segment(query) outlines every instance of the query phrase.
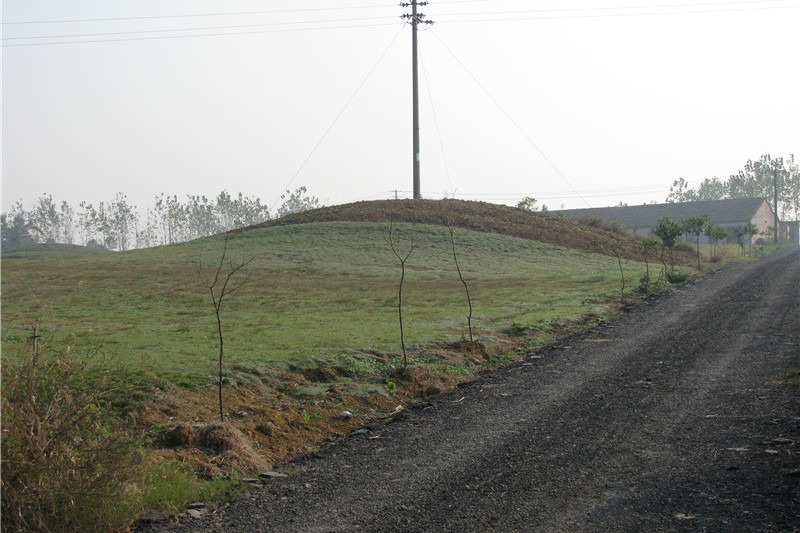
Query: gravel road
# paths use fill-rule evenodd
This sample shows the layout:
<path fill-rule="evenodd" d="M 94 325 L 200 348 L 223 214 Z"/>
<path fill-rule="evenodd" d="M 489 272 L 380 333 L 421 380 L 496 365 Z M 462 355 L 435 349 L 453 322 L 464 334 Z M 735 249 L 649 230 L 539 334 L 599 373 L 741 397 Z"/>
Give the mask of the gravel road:
<path fill-rule="evenodd" d="M 209 517 L 160 526 L 160 531 L 284 532 L 385 531 L 800 531 L 800 396 L 782 381 L 791 369 L 800 369 L 800 251 L 788 247 L 755 263 L 726 266 L 699 282 L 687 284 L 641 304 L 618 318 L 531 356 L 523 362 L 485 376 L 416 406 L 387 423 L 374 424 L 298 464 L 290 477 L 273 479 L 262 489 L 236 500 Z"/>

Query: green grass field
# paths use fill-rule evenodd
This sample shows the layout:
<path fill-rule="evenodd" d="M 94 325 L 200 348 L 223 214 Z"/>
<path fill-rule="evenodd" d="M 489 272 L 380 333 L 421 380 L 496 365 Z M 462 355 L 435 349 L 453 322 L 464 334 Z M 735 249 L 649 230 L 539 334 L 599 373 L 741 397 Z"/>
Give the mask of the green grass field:
<path fill-rule="evenodd" d="M 40 319 L 44 343 L 54 350 L 81 353 L 99 350 L 125 370 L 142 371 L 182 384 L 202 384 L 214 381 L 218 341 L 212 303 L 196 266 L 201 259 L 207 276 L 219 262 L 224 240 L 218 237 L 183 244 L 129 252 L 8 259 L 3 261 L 3 346 L 7 357 L 29 342 L 31 320 Z M 400 352 L 397 312 L 399 266 L 387 243 L 388 223 L 327 222 L 251 229 L 229 238 L 227 259 L 237 261 L 254 258 L 241 278 L 251 276 L 251 282 L 225 299 L 222 309 L 226 362 L 251 369 L 274 364 L 309 364 L 313 360 L 328 360 L 365 350 Z M 573 320 L 588 313 L 603 314 L 605 301 L 620 288 L 616 259 L 529 240 L 456 228 L 456 245 L 462 270 L 472 293 L 476 331 L 486 337 L 513 325 Z M 415 249 L 408 262 L 404 290 L 406 346 L 417 346 L 457 339 L 466 334 L 467 307 L 463 289 L 455 269 L 448 232 L 444 226 L 414 225 Z M 640 263 L 624 262 L 630 290 L 644 268 Z M 394 225 L 406 247 L 413 225 Z"/>

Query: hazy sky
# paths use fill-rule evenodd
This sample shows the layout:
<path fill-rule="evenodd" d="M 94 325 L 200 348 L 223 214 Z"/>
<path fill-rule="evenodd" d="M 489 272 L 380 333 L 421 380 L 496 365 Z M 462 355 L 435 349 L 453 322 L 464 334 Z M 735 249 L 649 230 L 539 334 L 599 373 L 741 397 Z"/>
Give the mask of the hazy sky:
<path fill-rule="evenodd" d="M 411 28 L 398 17 L 406 11 L 394 0 L 89 1 L 7 0 L 2 2 L 2 208 L 21 198 L 28 208 L 42 192 L 74 204 L 108 200 L 121 191 L 142 209 L 159 193 L 217 195 L 222 189 L 259 197 L 271 206 L 284 190 L 303 186 L 327 204 L 411 195 Z M 708 176 L 726 177 L 762 154 L 800 154 L 800 1 L 572 0 L 433 0 L 420 10 L 436 23 L 419 33 L 423 195 L 515 203 L 524 196 L 535 196 L 552 208 L 571 208 L 664 200 L 673 180 L 683 176 L 693 185 Z"/>

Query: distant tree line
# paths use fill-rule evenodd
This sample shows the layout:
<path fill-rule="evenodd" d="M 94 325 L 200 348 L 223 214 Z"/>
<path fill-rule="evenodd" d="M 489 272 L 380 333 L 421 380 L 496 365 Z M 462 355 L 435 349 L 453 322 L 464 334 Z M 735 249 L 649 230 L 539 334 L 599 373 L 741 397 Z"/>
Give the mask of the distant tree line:
<path fill-rule="evenodd" d="M 114 250 L 123 250 L 179 243 L 260 223 L 270 219 L 269 208 L 257 197 L 249 197 L 240 193 L 234 197 L 223 190 L 213 201 L 202 195 L 188 195 L 183 202 L 176 196 L 161 194 L 155 197 L 154 205 L 142 212 L 128 200 L 125 194 L 117 193 L 112 200 L 96 204 L 81 202 L 76 209 L 65 201 L 58 203 L 48 194 L 43 194 L 29 210 L 19 200 L 8 213 L 0 215 L 2 230 L 2 247 L 10 249 L 29 244 L 45 243 L 77 244 Z M 304 186 L 292 192 L 287 190 L 281 197 L 283 202 L 276 212 L 278 217 L 319 207 L 319 199 L 308 194 Z"/>
<path fill-rule="evenodd" d="M 701 201 L 740 198 L 765 198 L 772 206 L 777 183 L 778 205 L 779 217 L 783 220 L 797 219 L 800 215 L 800 170 L 794 156 L 773 158 L 770 154 L 764 154 L 757 160 L 748 160 L 743 169 L 732 175 L 726 181 L 718 177 L 706 178 L 695 188 L 691 188 L 684 177 L 674 181 L 666 201 L 674 202 Z"/>

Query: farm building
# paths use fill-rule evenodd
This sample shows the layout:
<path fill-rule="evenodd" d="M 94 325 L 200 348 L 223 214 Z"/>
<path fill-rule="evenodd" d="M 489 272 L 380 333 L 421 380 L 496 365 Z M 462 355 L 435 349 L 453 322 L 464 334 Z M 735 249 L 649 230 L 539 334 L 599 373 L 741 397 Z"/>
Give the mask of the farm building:
<path fill-rule="evenodd" d="M 724 227 L 730 234 L 728 242 L 736 242 L 734 229 L 751 222 L 759 229 L 759 233 L 753 237 L 754 241 L 768 236 L 768 229 L 774 225 L 774 213 L 768 202 L 761 198 L 747 198 L 710 201 L 672 203 L 567 210 L 559 211 L 564 216 L 572 219 L 591 218 L 618 223 L 633 235 L 645 235 L 650 233 L 660 219 L 667 216 L 676 221 L 683 221 L 690 217 L 707 215 L 711 223 Z"/>
<path fill-rule="evenodd" d="M 787 234 L 789 239 L 793 244 L 800 245 L 800 223 L 797 220 L 793 221 L 781 222 L 781 235 Z"/>

